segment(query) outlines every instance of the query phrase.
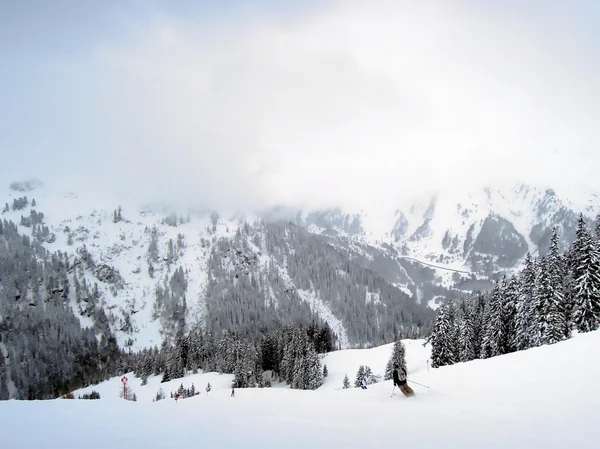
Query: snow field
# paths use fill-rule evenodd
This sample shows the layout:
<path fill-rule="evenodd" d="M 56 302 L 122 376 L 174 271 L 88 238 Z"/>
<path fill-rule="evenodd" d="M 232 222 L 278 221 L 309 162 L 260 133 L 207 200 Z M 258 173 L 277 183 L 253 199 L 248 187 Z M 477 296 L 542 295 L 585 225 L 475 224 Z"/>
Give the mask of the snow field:
<path fill-rule="evenodd" d="M 0 403 L 0 430 L 4 431 L 3 448 L 51 449 L 86 448 L 136 449 L 209 447 L 214 448 L 332 448 L 396 447 L 409 448 L 597 448 L 600 440 L 600 331 L 577 335 L 566 342 L 493 358 L 427 370 L 429 347 L 424 348 L 421 341 L 405 341 L 409 378 L 430 386 L 430 390 L 412 383 L 416 396 L 406 399 L 398 390 L 392 398 L 392 381 L 371 385 L 366 391 L 359 388 L 340 390 L 344 373 L 353 381 L 359 365 L 368 364 L 376 374 L 383 374 L 392 345 L 363 350 L 341 350 L 324 356 L 330 374 L 322 387 L 315 391 L 304 391 L 281 388 L 236 390 L 236 398 L 229 397 L 231 376 L 214 373 L 196 374 L 161 385 L 159 376 L 150 378 L 148 386 L 140 387 L 138 379 L 129 378 L 139 402 L 119 400 L 120 377 L 77 392 L 96 390 L 103 396 L 101 400 L 8 401 Z M 182 382 L 187 389 L 193 380 L 201 395 L 176 402 L 168 397 Z M 167 396 L 165 400 L 151 403 L 160 385 Z M 210 380 L 214 390 L 207 397 L 203 389 Z"/>

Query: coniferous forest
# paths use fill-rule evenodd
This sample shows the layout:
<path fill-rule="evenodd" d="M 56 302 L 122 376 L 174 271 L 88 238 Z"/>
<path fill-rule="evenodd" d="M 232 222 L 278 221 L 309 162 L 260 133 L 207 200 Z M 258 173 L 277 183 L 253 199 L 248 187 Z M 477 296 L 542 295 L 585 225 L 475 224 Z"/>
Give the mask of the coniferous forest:
<path fill-rule="evenodd" d="M 587 227 L 584 218 L 580 214 L 575 240 L 568 250 L 560 252 L 556 227 L 553 232 L 548 253 L 536 259 L 527 254 L 524 267 L 517 275 L 505 277 L 486 292 L 478 291 L 456 303 L 448 302 L 438 308 L 430 340 L 432 345 L 432 366 L 437 367 L 478 359 L 488 358 L 543 345 L 556 343 L 571 337 L 573 332 L 589 332 L 600 328 L 600 219 L 593 232 Z"/>

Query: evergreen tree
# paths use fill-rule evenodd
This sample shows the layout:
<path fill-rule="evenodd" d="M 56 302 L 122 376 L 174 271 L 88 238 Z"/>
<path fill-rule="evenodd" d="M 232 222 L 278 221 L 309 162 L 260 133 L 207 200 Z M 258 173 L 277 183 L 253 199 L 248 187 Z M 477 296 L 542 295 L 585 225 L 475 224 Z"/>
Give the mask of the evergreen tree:
<path fill-rule="evenodd" d="M 434 368 L 455 363 L 457 359 L 456 355 L 457 351 L 457 343 L 456 334 L 454 326 L 454 311 L 451 303 L 447 303 L 441 305 L 437 310 L 436 318 L 434 323 L 431 341 L 432 347 L 432 367 Z"/>
<path fill-rule="evenodd" d="M 468 302 L 463 298 L 460 303 L 459 312 L 457 315 L 458 319 L 458 337 L 459 361 L 466 362 L 477 358 L 477 354 L 475 346 L 475 326 L 473 318 L 473 310 L 467 305 L 474 300 L 471 297 Z"/>
<path fill-rule="evenodd" d="M 180 328 L 177 332 L 175 340 L 176 363 L 172 375 L 175 379 L 176 378 L 184 377 L 187 368 L 188 362 L 189 342 L 187 337 L 183 334 L 183 330 Z"/>
<path fill-rule="evenodd" d="M 485 296 L 480 290 L 473 295 L 467 305 L 473 328 L 472 335 L 472 343 L 471 343 L 475 355 L 474 358 L 478 358 L 481 353 L 483 333 L 483 328 L 485 304 L 486 303 Z"/>
<path fill-rule="evenodd" d="M 576 234 L 576 239 L 573 245 L 574 284 L 575 290 L 573 300 L 573 313 L 572 318 L 575 328 L 580 332 L 587 332 L 595 330 L 600 327 L 600 252 L 598 249 L 598 242 L 594 240 L 589 232 L 586 228 L 582 214 L 579 219 L 578 228 Z"/>
<path fill-rule="evenodd" d="M 503 287 L 504 300 L 503 303 L 503 316 L 504 334 L 503 345 L 506 352 L 504 353 L 510 353 L 517 350 L 515 343 L 515 337 L 517 325 L 517 304 L 519 296 L 519 283 L 516 276 L 511 276 L 506 282 Z"/>
<path fill-rule="evenodd" d="M 405 346 L 402 341 L 399 339 L 394 342 L 391 354 L 385 369 L 384 380 L 388 380 L 392 379 L 393 370 L 395 365 L 402 367 L 406 367 L 405 352 Z"/>
<path fill-rule="evenodd" d="M 481 342 L 479 358 L 483 359 L 492 357 L 492 342 L 490 338 L 491 314 L 491 295 L 488 293 L 486 293 L 483 300 L 484 302 L 482 314 L 481 325 Z"/>
<path fill-rule="evenodd" d="M 520 274 L 519 281 L 519 288 L 516 306 L 516 315 L 515 332 L 513 338 L 513 347 L 517 350 L 524 350 L 539 344 L 536 340 L 537 331 L 535 310 L 533 302 L 533 289 L 535 284 L 536 272 L 536 267 L 530 253 L 528 251 L 525 261 L 525 265 Z"/>
<path fill-rule="evenodd" d="M 357 372 L 354 385 L 356 387 L 360 387 L 362 384 L 362 379 L 366 378 L 365 377 L 365 369 L 364 365 L 360 365 L 360 366 Z"/>
<path fill-rule="evenodd" d="M 346 389 L 350 388 L 350 382 L 348 377 L 346 373 L 345 376 L 343 380 L 343 389 Z"/>
<path fill-rule="evenodd" d="M 503 299 L 503 293 L 498 282 L 496 282 L 492 291 L 489 303 L 489 315 L 484 332 L 484 346 L 486 349 L 486 357 L 493 357 L 506 353 L 506 346 L 507 336 L 505 332 L 505 321 L 503 312 L 504 308 Z"/>
<path fill-rule="evenodd" d="M 371 368 L 367 365 L 364 369 L 364 378 L 366 382 L 367 385 L 371 385 L 379 382 L 381 376 L 377 376 L 373 373 Z"/>
<path fill-rule="evenodd" d="M 561 269 L 561 260 L 559 256 L 557 231 L 555 227 L 551 240 L 550 249 L 547 257 L 542 258 L 540 265 L 535 289 L 536 309 L 538 313 L 538 330 L 541 344 L 552 344 L 562 340 L 567 326 L 565 319 L 563 291 Z"/>
<path fill-rule="evenodd" d="M 323 375 L 320 362 L 319 357 L 316 351 L 313 347 L 309 347 L 307 352 L 305 365 L 306 369 L 306 389 L 313 390 L 317 389 L 322 385 L 323 381 Z"/>

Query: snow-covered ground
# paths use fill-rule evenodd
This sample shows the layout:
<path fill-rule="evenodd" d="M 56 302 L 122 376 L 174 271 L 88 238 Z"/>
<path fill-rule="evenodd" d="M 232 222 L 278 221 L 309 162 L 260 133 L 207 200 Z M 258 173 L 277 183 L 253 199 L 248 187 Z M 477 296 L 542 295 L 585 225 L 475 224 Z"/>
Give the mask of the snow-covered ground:
<path fill-rule="evenodd" d="M 119 399 L 120 377 L 84 390 L 98 390 L 102 396 L 101 400 L 0 401 L 0 426 L 3 449 L 136 448 L 345 448 L 383 447 L 463 449 L 470 448 L 597 448 L 600 441 L 600 335 L 599 331 L 577 336 L 565 342 L 486 360 L 480 360 L 437 369 L 427 369 L 429 350 L 419 341 L 406 341 L 409 378 L 430 388 L 412 384 L 417 396 L 408 399 L 397 393 L 393 397 L 391 381 L 382 382 L 366 389 L 340 389 L 343 377 L 347 373 L 352 383 L 359 365 L 369 365 L 376 374 L 383 374 L 392 345 L 366 350 L 343 350 L 326 355 L 323 360 L 330 373 L 322 387 L 315 391 L 301 391 L 282 388 L 237 390 L 234 398 L 230 397 L 230 376 L 211 373 L 194 375 L 162 385 L 168 399 L 153 403 L 152 399 L 161 383 L 159 378 L 151 378 L 144 388 L 130 374 L 129 381 L 138 398 L 137 403 Z M 168 395 L 182 383 L 188 388 L 192 382 L 203 390 L 199 396 L 174 402 Z M 214 386 L 208 397 L 203 389 L 208 381 Z"/>

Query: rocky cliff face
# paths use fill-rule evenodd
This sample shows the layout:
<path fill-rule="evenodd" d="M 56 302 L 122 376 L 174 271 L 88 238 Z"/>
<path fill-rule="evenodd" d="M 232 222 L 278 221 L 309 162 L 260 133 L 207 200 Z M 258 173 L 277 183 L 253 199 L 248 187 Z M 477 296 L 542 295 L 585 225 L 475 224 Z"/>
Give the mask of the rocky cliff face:
<path fill-rule="evenodd" d="M 327 211 L 320 211 L 321 220 L 313 223 L 324 232 L 346 236 L 355 240 L 384 243 L 390 248 L 394 248 L 401 256 L 413 258 L 431 266 L 445 281 L 441 283 L 449 287 L 459 285 L 451 280 L 457 277 L 456 272 L 463 278 L 467 275 L 473 280 L 487 280 L 497 278 L 520 267 L 527 252 L 537 255 L 546 254 L 553 226 L 558 228 L 563 249 L 574 241 L 577 218 L 581 212 L 591 224 L 600 210 L 600 201 L 597 193 L 583 190 L 572 194 L 560 194 L 551 189 L 519 184 L 496 188 L 487 187 L 463 191 L 441 192 L 417 203 L 407 203 L 397 210 L 393 219 L 389 222 L 385 233 L 373 234 L 365 224 L 369 217 L 365 214 L 340 217 L 340 211 L 335 211 L 335 220 L 327 220 Z M 338 225 L 352 219 L 355 229 L 363 229 L 359 232 L 348 233 L 346 227 Z M 455 270 L 451 278 L 443 274 L 446 269 Z M 466 279 L 460 279 L 461 286 Z"/>

